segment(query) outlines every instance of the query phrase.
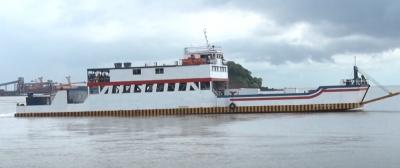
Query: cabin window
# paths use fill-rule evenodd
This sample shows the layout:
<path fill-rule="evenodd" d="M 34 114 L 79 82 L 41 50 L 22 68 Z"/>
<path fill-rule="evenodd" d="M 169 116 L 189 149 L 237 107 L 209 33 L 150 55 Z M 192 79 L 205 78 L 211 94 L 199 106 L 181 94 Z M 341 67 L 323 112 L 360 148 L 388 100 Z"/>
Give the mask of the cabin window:
<path fill-rule="evenodd" d="M 133 75 L 141 75 L 141 69 L 133 69 Z"/>
<path fill-rule="evenodd" d="M 108 94 L 106 92 L 108 92 L 108 89 L 105 87 L 104 86 L 100 86 L 100 92 L 99 93 L 101 93 L 104 92 L 104 94 Z M 107 90 L 104 90 L 104 89 L 107 89 Z M 103 90 L 104 90 L 104 91 Z"/>
<path fill-rule="evenodd" d="M 152 92 L 153 90 L 153 84 L 146 84 L 145 92 Z"/>
<path fill-rule="evenodd" d="M 103 86 L 100 87 L 101 92 L 104 92 L 104 94 L 108 94 L 109 91 L 109 87 Z M 104 89 L 105 89 L 105 90 Z M 104 90 L 104 91 L 103 90 Z"/>
<path fill-rule="evenodd" d="M 164 90 L 164 83 L 159 83 L 158 85 L 157 83 L 156 92 L 163 92 Z"/>
<path fill-rule="evenodd" d="M 90 87 L 89 89 L 89 93 L 92 94 L 99 94 L 99 87 Z"/>
<path fill-rule="evenodd" d="M 131 87 L 131 85 L 124 85 L 123 88 L 123 93 L 130 93 Z"/>
<path fill-rule="evenodd" d="M 201 90 L 209 90 L 210 88 L 210 82 L 201 82 L 200 85 Z"/>
<path fill-rule="evenodd" d="M 140 93 L 141 92 L 141 88 L 139 87 L 142 85 L 135 85 L 134 89 L 134 93 Z"/>
<path fill-rule="evenodd" d="M 175 91 L 175 83 L 168 83 L 168 86 L 167 91 L 171 92 Z"/>
<path fill-rule="evenodd" d="M 164 74 L 164 68 L 156 68 L 155 71 L 156 74 Z"/>
<path fill-rule="evenodd" d="M 189 89 L 190 91 L 194 91 L 195 90 L 193 86 L 191 85 L 189 85 Z"/>
<path fill-rule="evenodd" d="M 188 84 L 184 83 L 179 83 L 179 89 L 177 90 L 182 91 L 186 91 L 186 85 Z"/>
<path fill-rule="evenodd" d="M 91 69 L 87 71 L 88 81 L 89 82 L 108 82 L 110 81 L 109 70 L 110 69 Z"/>
<path fill-rule="evenodd" d="M 112 92 L 113 94 L 118 93 L 119 93 L 119 86 L 115 85 L 112 87 Z"/>

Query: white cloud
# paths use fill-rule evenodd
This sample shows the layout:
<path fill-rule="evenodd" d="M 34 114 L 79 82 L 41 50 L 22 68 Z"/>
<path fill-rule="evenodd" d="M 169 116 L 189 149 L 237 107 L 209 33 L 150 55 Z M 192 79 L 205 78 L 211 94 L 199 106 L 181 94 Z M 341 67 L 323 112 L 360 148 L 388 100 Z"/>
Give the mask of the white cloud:
<path fill-rule="evenodd" d="M 321 34 L 320 34 L 315 30 L 314 29 L 312 25 L 306 22 L 298 22 L 300 23 L 295 23 L 291 25 L 292 26 L 286 28 L 282 26 L 281 25 L 283 31 L 279 34 L 278 34 L 273 38 L 278 41 L 282 41 L 291 45 L 297 46 L 301 46 L 313 48 L 323 48 L 329 41 L 329 39 Z"/>
<path fill-rule="evenodd" d="M 1 1 L 0 10 L 0 20 L 2 20 L 14 24 L 32 27 L 33 28 L 39 28 L 43 27 L 50 26 L 61 21 L 64 14 L 65 14 L 63 8 L 65 5 L 64 1 L 58 1 L 44 0 L 40 1 L 32 0 L 7 0 Z"/>
<path fill-rule="evenodd" d="M 394 72 L 399 70 L 399 49 L 385 50 L 393 46 L 385 46 L 384 39 L 360 33 L 347 34 L 338 36 L 327 33 L 321 30 L 329 27 L 334 30 L 347 25 L 329 25 L 333 22 L 326 21 L 328 24 L 315 23 L 308 20 L 298 20 L 288 23 L 279 22 L 278 18 L 256 10 L 250 10 L 239 6 L 206 4 L 201 0 L 186 1 L 180 0 L 175 1 L 105 0 L 2 0 L 0 7 L 0 21 L 3 27 L 7 27 L 5 31 L 0 33 L 3 37 L 10 37 L 0 42 L 11 46 L 0 51 L 2 56 L 6 55 L 14 62 L 21 62 L 26 69 L 32 69 L 40 63 L 18 61 L 14 58 L 28 56 L 39 57 L 45 61 L 57 59 L 69 54 L 68 58 L 62 58 L 64 62 L 59 63 L 55 62 L 54 67 L 64 66 L 84 69 L 88 66 L 83 63 L 79 64 L 82 59 L 93 61 L 92 64 L 99 65 L 110 64 L 115 60 L 128 58 L 140 62 L 155 62 L 154 58 L 162 60 L 179 59 L 182 48 L 191 45 L 204 45 L 202 30 L 207 27 L 210 43 L 224 44 L 227 40 L 238 49 L 231 52 L 226 52 L 226 58 L 236 58 L 257 75 L 263 77 L 267 83 L 277 86 L 284 84 L 292 86 L 298 84 L 302 85 L 327 84 L 337 83 L 339 79 L 346 77 L 353 63 L 353 56 L 357 55 L 359 64 L 365 71 L 369 72 L 384 83 L 400 83 L 399 79 L 393 79 Z M 377 51 L 361 52 L 370 48 L 364 44 L 370 44 L 378 46 Z M 53 77 L 59 74 L 68 72 L 50 72 Z M 7 63 L 3 62 L 0 67 L 8 67 Z M 333 62 L 318 62 L 322 60 L 330 60 Z M 231 42 L 240 42 L 236 46 Z M 363 44 L 357 45 L 359 41 Z M 221 46 L 227 48 L 230 46 Z"/>
<path fill-rule="evenodd" d="M 257 27 L 261 20 L 260 16 L 250 12 L 246 12 L 234 9 L 220 11 L 211 9 L 209 10 L 204 10 L 196 11 L 183 15 L 179 13 L 172 12 L 163 14 L 163 17 L 150 19 L 139 16 L 132 16 L 129 18 L 113 18 L 107 22 L 89 24 L 87 25 L 78 27 L 77 30 L 83 37 L 93 41 L 102 41 L 115 40 L 123 38 L 137 38 L 141 39 L 148 38 L 171 38 L 175 41 L 190 41 L 203 44 L 204 41 L 202 32 L 205 27 L 207 29 L 210 41 L 221 41 L 236 38 L 245 37 L 249 35 L 255 27 Z"/>
<path fill-rule="evenodd" d="M 93 42 L 112 42 L 117 41 L 124 37 L 125 36 L 123 35 L 128 33 L 126 28 L 121 22 L 115 21 L 108 21 L 106 22 L 101 24 L 97 24 L 95 23 L 86 25 L 82 27 L 76 32 L 72 32 L 71 31 L 72 35 L 78 33 L 78 37 L 79 35 L 83 40 L 87 40 Z"/>
<path fill-rule="evenodd" d="M 333 62 L 318 62 L 308 59 L 307 61 L 295 63 L 291 62 L 286 62 L 285 64 L 275 65 L 268 62 L 247 62 L 242 59 L 234 60 L 240 63 L 254 73 L 255 76 L 262 77 L 266 86 L 275 87 L 316 87 L 319 85 L 325 85 L 340 84 L 341 79 L 352 78 L 352 68 L 354 64 L 354 57 L 357 56 L 357 65 L 360 69 L 379 82 L 379 83 L 387 85 L 400 85 L 400 79 L 397 75 L 397 72 L 400 72 L 400 48 L 390 50 L 384 51 L 380 53 L 351 53 L 341 54 L 333 56 Z"/>
<path fill-rule="evenodd" d="M 398 71 L 400 73 L 400 48 L 392 49 L 378 53 L 349 53 L 341 54 L 333 56 L 334 60 L 336 64 L 346 65 L 349 66 L 354 64 L 354 57 L 358 58 L 357 59 L 357 64 L 364 72 L 369 74 L 374 78 L 381 82 L 379 83 L 394 84 L 400 84 L 400 78 L 396 77 Z"/>
<path fill-rule="evenodd" d="M 237 8 L 225 8 L 223 9 L 203 7 L 199 1 L 175 3 L 169 3 L 161 1 L 156 3 L 148 3 L 141 1 L 130 1 L 126 0 L 108 1 L 97 1 L 93 0 L 77 1 L 60 1 L 42 0 L 39 2 L 32 0 L 18 0 L 14 1 L 8 1 L 0 6 L 0 19 L 10 25 L 23 27 L 27 29 L 39 30 L 45 33 L 59 38 L 63 38 L 80 40 L 92 42 L 114 42 L 129 39 L 164 38 L 173 39 L 174 42 L 204 43 L 202 31 L 206 27 L 210 37 L 210 41 L 221 41 L 233 38 L 242 38 L 250 35 L 254 30 L 262 22 L 263 18 L 256 13 L 249 11 L 244 11 Z"/>

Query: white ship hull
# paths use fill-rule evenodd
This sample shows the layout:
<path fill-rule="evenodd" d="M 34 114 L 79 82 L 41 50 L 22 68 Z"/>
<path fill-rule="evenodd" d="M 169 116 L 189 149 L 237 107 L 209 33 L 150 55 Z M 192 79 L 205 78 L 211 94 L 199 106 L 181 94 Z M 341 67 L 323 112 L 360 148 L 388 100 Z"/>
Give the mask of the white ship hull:
<path fill-rule="evenodd" d="M 213 47 L 185 49 L 185 56 L 179 65 L 178 61 L 175 65 L 161 65 L 134 67 L 129 63 L 116 63 L 114 68 L 93 68 L 87 70 L 88 82 L 82 89 L 72 88 L 68 89 L 58 88 L 56 94 L 44 95 L 28 95 L 26 105 L 18 105 L 16 116 L 122 116 L 162 115 L 197 114 L 251 112 L 302 112 L 325 111 L 339 111 L 360 108 L 369 87 L 365 77 L 359 78 L 357 67 L 354 67 L 354 79 L 346 80 L 343 85 L 320 87 L 313 91 L 307 91 L 303 93 L 276 93 L 277 90 L 260 91 L 260 90 L 242 93 L 229 89 L 228 67 L 224 59 L 222 51 Z M 76 93 L 82 93 L 83 97 Z"/>
<path fill-rule="evenodd" d="M 334 86 L 330 87 L 321 87 L 312 93 L 296 94 L 266 94 L 230 96 L 217 96 L 211 91 L 207 90 L 175 92 L 134 93 L 102 95 L 90 95 L 85 102 L 80 104 L 67 104 L 67 91 L 59 91 L 54 98 L 51 105 L 21 106 L 17 106 L 17 116 L 26 116 L 38 114 L 46 116 L 46 113 L 57 116 L 66 113 L 72 116 L 79 114 L 78 112 L 89 113 L 110 112 L 112 113 L 107 115 L 119 115 L 118 112 L 129 111 L 140 113 L 146 110 L 152 112 L 156 115 L 157 110 L 166 110 L 166 109 L 180 111 L 184 114 L 184 109 L 214 109 L 215 111 L 208 111 L 207 114 L 212 113 L 249 112 L 293 112 L 297 111 L 301 112 L 322 111 L 338 111 L 354 109 L 361 107 L 361 103 L 369 87 L 353 87 Z M 230 106 L 233 103 L 235 107 Z M 259 110 L 251 109 L 253 107 Z M 196 113 L 202 113 L 201 110 Z M 158 112 L 163 115 L 162 111 Z M 131 114 L 134 115 L 142 115 L 140 114 Z M 178 112 L 171 114 L 179 114 Z"/>

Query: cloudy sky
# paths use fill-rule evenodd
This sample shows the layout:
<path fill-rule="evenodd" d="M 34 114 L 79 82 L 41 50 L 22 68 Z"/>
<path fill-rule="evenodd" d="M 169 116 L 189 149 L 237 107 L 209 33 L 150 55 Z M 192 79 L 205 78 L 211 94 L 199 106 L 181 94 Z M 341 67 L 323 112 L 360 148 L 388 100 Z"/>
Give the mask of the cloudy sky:
<path fill-rule="evenodd" d="M 355 56 L 357 56 L 357 63 L 361 68 L 383 84 L 400 84 L 400 1 L 396 0 L 227 0 L 169 0 L 140 1 L 132 0 L 0 0 L 0 82 L 13 80 L 22 75 L 28 80 L 41 76 L 63 82 L 65 76 L 70 75 L 74 81 L 84 81 L 87 67 L 111 67 L 114 62 L 130 61 L 135 65 L 155 62 L 172 63 L 183 55 L 183 47 L 190 46 L 204 45 L 203 29 L 207 27 L 209 42 L 223 47 L 226 59 L 241 63 L 255 75 L 264 78 L 264 85 L 276 87 L 286 86 L 291 87 L 296 86 L 305 87 L 339 83 L 340 79 L 350 77 Z"/>

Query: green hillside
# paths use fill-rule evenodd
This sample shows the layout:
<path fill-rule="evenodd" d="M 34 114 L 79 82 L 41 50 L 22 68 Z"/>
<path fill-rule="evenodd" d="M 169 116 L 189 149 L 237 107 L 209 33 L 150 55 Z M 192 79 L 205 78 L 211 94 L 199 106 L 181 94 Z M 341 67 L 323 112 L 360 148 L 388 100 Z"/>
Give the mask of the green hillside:
<path fill-rule="evenodd" d="M 260 88 L 262 85 L 262 78 L 253 77 L 251 74 L 251 72 L 239 64 L 236 64 L 236 63 L 232 61 L 228 61 L 227 63 L 228 67 L 229 85 L 230 88 Z"/>

